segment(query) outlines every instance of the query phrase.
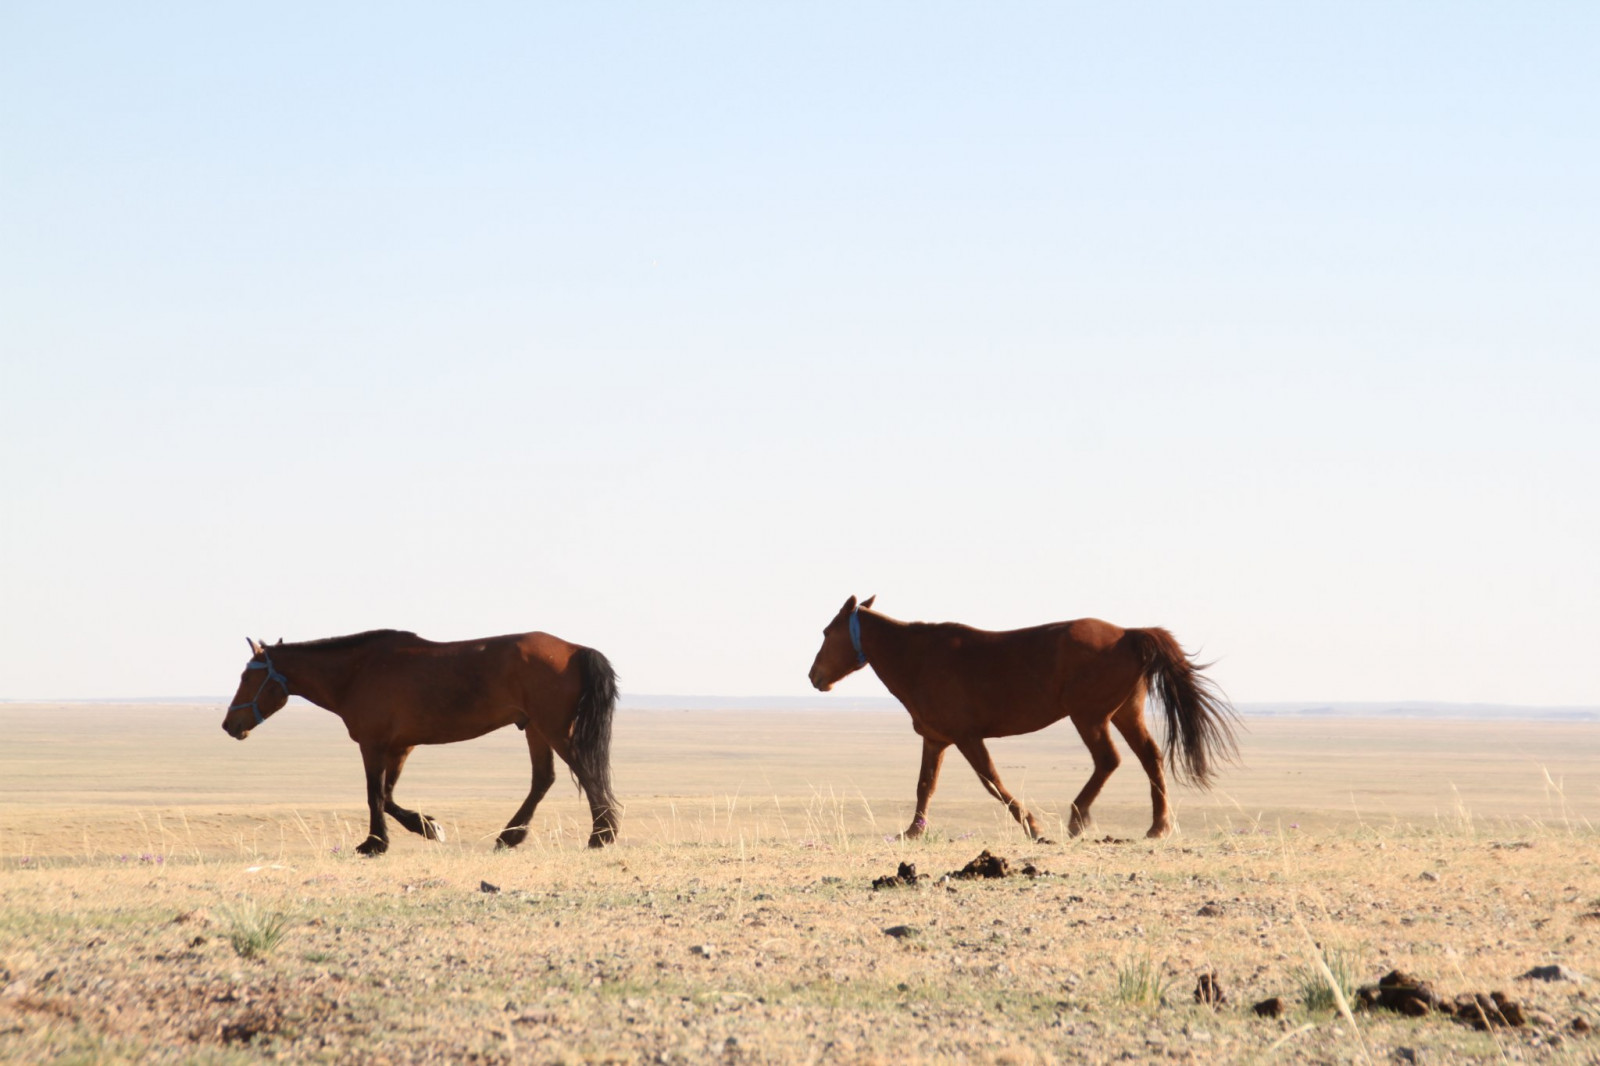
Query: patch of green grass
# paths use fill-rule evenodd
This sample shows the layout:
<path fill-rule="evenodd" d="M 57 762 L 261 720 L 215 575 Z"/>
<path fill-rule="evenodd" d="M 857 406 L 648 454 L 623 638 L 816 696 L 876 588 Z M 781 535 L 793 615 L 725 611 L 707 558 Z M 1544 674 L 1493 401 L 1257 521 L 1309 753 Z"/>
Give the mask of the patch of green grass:
<path fill-rule="evenodd" d="M 1322 951 L 1322 958 L 1328 972 L 1314 962 L 1294 968 L 1289 974 L 1299 990 L 1299 997 L 1309 1012 L 1331 1012 L 1338 1009 L 1338 998 L 1341 994 L 1347 1005 L 1354 1001 L 1357 986 L 1355 961 L 1342 951 Z M 1329 983 L 1330 974 L 1335 984 Z"/>
<path fill-rule="evenodd" d="M 251 902 L 247 902 L 241 909 L 224 912 L 223 916 L 228 926 L 226 935 L 235 951 L 242 958 L 255 958 L 262 957 L 269 953 L 282 941 L 288 930 L 288 918 L 280 912 L 262 912 Z"/>
<path fill-rule="evenodd" d="M 1128 1006 L 1144 1008 L 1159 1007 L 1164 1001 L 1167 985 L 1158 965 L 1148 956 L 1139 959 L 1126 961 L 1117 966 L 1115 994 L 1117 1001 Z"/>

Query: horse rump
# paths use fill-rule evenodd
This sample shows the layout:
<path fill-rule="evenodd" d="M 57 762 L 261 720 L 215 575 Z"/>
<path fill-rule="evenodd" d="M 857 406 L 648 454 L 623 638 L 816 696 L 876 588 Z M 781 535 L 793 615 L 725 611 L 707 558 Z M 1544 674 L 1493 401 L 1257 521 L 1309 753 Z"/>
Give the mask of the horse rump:
<path fill-rule="evenodd" d="M 1198 787 L 1210 788 L 1213 764 L 1218 761 L 1236 763 L 1238 756 L 1235 734 L 1237 715 L 1220 689 L 1201 673 L 1209 664 L 1197 664 L 1186 654 L 1170 632 L 1162 628 L 1128 629 L 1125 634 L 1138 656 L 1147 686 L 1163 705 L 1166 721 L 1165 754 L 1176 777 Z"/>
<path fill-rule="evenodd" d="M 572 656 L 580 673 L 580 691 L 572 728 L 570 767 L 587 796 L 596 821 L 593 843 L 609 843 L 616 837 L 620 812 L 612 792 L 610 761 L 610 750 L 613 716 L 618 695 L 616 674 L 608 659 L 596 649 L 582 647 Z"/>

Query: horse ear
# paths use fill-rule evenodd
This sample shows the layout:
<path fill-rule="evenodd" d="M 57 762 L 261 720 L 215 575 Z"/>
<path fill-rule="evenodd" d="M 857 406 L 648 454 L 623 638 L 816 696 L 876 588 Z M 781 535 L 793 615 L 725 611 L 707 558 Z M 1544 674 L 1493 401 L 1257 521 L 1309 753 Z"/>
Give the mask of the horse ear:
<path fill-rule="evenodd" d="M 280 647 L 283 643 L 283 639 L 280 637 L 276 643 Z"/>
<path fill-rule="evenodd" d="M 856 596 L 851 595 L 841 609 L 841 613 L 848 613 L 854 611 L 857 606 Z"/>
<path fill-rule="evenodd" d="M 860 604 L 860 609 L 866 609 L 871 608 L 875 600 L 875 595 L 870 596 Z"/>
<path fill-rule="evenodd" d="M 262 652 L 262 647 L 260 643 L 253 638 L 247 637 L 247 641 L 251 649 L 252 656 L 259 656 Z"/>

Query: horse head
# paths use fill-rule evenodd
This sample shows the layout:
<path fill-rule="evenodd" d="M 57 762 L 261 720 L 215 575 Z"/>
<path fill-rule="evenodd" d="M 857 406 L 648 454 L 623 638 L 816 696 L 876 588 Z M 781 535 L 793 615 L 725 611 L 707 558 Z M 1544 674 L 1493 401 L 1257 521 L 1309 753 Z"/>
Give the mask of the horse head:
<path fill-rule="evenodd" d="M 852 595 L 823 631 L 823 641 L 809 673 L 810 682 L 820 691 L 828 691 L 835 683 L 864 666 L 868 661 L 861 647 L 858 611 L 872 607 L 875 595 L 858 604 Z"/>
<path fill-rule="evenodd" d="M 268 649 L 260 642 L 247 637 L 253 655 L 242 672 L 239 685 L 227 711 L 222 726 L 228 734 L 240 740 L 245 739 L 253 727 L 262 723 L 286 704 L 290 693 L 288 681 L 272 663 Z"/>

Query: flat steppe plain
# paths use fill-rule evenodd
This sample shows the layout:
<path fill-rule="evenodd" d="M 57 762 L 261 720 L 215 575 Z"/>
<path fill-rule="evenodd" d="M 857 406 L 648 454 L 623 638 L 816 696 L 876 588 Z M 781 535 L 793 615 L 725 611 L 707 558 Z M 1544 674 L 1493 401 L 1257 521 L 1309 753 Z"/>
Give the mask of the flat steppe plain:
<path fill-rule="evenodd" d="M 897 840 L 910 814 L 920 746 L 902 712 L 878 710 L 619 710 L 614 749 L 617 793 L 627 807 L 617 847 L 586 851 L 587 809 L 564 778 L 544 801 L 525 846 L 496 854 L 492 840 L 526 791 L 530 771 L 520 733 L 415 753 L 396 794 L 445 825 L 448 843 L 426 842 L 391 825 L 391 853 L 368 861 L 351 852 L 366 833 L 359 755 L 334 716 L 296 702 L 241 744 L 222 734 L 220 708 L 186 704 L 5 704 L 0 717 L 0 1060 L 23 1062 L 1110 1062 L 1600 1062 L 1600 1039 L 1572 1031 L 1574 1018 L 1600 1025 L 1595 984 L 1518 980 L 1532 966 L 1557 964 L 1600 981 L 1600 728 L 1588 723 L 1297 717 L 1246 718 L 1240 767 L 1225 770 L 1214 792 L 1176 791 L 1178 833 L 1149 843 L 1147 783 L 1128 758 L 1097 805 L 1094 833 L 1055 845 L 1029 843 L 956 756 L 948 758 L 925 841 Z M 1443 1019 L 1311 1008 L 1320 959 L 1359 984 L 1399 967 L 1449 995 L 1503 990 L 1532 1013 L 1529 1027 L 1480 1033 Z M 1089 771 L 1089 760 L 1070 725 L 991 745 L 1005 782 L 1054 827 Z M 939 883 L 985 849 L 1041 874 Z M 934 877 L 917 888 L 872 889 L 903 861 Z M 1216 1011 L 1193 1002 L 1198 975 L 1214 972 L 1229 1000 Z M 234 947 L 276 923 L 282 939 L 250 958 Z M 1281 1019 L 1256 1018 L 1249 1005 L 1275 995 L 1289 1005 Z"/>

